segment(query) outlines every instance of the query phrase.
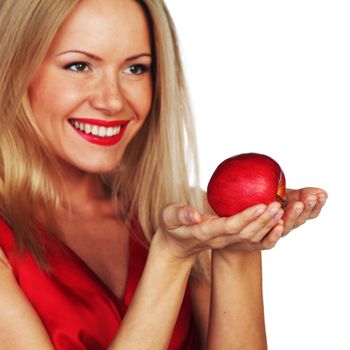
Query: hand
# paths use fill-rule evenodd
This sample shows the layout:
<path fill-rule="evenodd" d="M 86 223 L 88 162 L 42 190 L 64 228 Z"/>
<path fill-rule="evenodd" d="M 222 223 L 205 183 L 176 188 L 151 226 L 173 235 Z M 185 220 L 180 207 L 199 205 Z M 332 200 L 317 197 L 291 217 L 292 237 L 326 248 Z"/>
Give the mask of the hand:
<path fill-rule="evenodd" d="M 281 219 L 284 212 L 278 202 L 273 202 L 268 205 L 260 204 L 249 208 L 237 214 L 230 217 L 218 217 L 214 215 L 207 215 L 201 216 L 197 210 L 189 206 L 173 204 L 168 206 L 162 211 L 160 227 L 156 234 L 166 244 L 162 246 L 169 250 L 172 256 L 179 258 L 187 258 L 196 255 L 202 251 L 209 249 L 225 249 L 233 251 L 250 251 L 268 249 L 273 247 L 281 236 L 283 229 L 283 222 Z"/>
<path fill-rule="evenodd" d="M 284 229 L 283 236 L 287 235 L 291 230 L 305 223 L 307 220 L 315 218 L 318 216 L 327 199 L 327 194 L 324 190 L 317 188 L 308 187 L 297 190 L 293 190 L 289 189 L 286 190 L 287 204 L 283 218 L 284 222 Z"/>

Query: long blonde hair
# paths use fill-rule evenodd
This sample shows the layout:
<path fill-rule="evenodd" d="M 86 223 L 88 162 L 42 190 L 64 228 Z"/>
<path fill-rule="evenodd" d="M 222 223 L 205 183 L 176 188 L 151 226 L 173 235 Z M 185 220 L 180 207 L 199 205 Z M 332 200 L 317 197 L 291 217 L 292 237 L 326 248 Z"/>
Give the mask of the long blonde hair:
<path fill-rule="evenodd" d="M 0 206 L 1 214 L 12 227 L 19 249 L 29 249 L 42 266 L 45 262 L 43 246 L 39 240 L 38 232 L 38 214 L 47 219 L 42 223 L 47 233 L 54 235 L 57 229 L 55 210 L 59 202 L 60 194 L 57 190 L 57 182 L 60 178 L 56 162 L 36 126 L 31 112 L 27 94 L 28 86 L 38 68 L 43 60 L 54 37 L 60 25 L 78 0 L 71 0 L 60 1 L 54 0 L 18 0 L 14 1 L 4 0 L 0 8 L 0 50 L 1 54 L 0 67 L 0 119 L 1 123 L 0 138 Z"/>
<path fill-rule="evenodd" d="M 180 56 L 179 49 L 173 22 L 163 2 L 155 0 L 142 0 L 151 21 L 154 46 L 155 66 L 155 79 L 152 108 L 150 114 L 140 132 L 132 141 L 127 149 L 115 178 L 115 190 L 126 201 L 128 213 L 138 213 L 138 219 L 149 242 L 158 224 L 160 208 L 172 202 L 190 203 L 201 209 L 201 196 L 199 187 L 195 185 L 198 179 L 198 169 L 194 127 Z M 194 180 L 191 187 L 189 182 L 190 174 Z"/>
<path fill-rule="evenodd" d="M 38 213 L 44 212 L 46 231 L 54 233 L 58 231 L 55 212 L 60 202 L 64 200 L 58 191 L 60 178 L 58 165 L 37 128 L 31 113 L 27 95 L 28 85 L 43 59 L 60 25 L 79 0 L 18 0 L 4 2 L 0 9 L 0 50 L 2 58 L 0 62 L 0 116 L 1 120 L 0 143 L 0 202 L 2 214 L 12 227 L 19 246 L 23 249 L 29 249 L 39 261 L 43 263 L 43 250 L 36 233 Z M 123 212 L 126 220 L 131 221 L 136 217 L 147 242 L 150 242 L 159 222 L 159 211 L 165 205 L 172 202 L 189 203 L 202 211 L 202 196 L 198 183 L 198 165 L 193 123 L 174 24 L 163 0 L 138 0 L 149 20 L 153 39 L 154 69 L 154 88 L 152 109 L 144 125 L 129 145 L 120 164 L 114 173 L 106 176 L 114 194 L 124 203 Z"/>

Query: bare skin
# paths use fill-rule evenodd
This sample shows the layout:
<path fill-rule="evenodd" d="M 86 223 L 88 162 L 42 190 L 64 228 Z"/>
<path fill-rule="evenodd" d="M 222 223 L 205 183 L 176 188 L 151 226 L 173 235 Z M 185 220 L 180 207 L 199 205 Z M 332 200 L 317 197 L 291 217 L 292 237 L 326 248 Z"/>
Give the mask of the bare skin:
<path fill-rule="evenodd" d="M 57 213 L 62 229 L 62 240 L 84 260 L 119 298 L 124 294 L 129 256 L 128 247 L 129 233 L 118 208 L 113 204 L 97 174 L 108 172 L 117 166 L 127 146 L 147 118 L 152 98 L 152 81 L 149 69 L 152 61 L 148 25 L 141 8 L 133 1 L 82 0 L 60 29 L 44 62 L 29 89 L 30 101 L 40 129 L 60 161 L 64 171 L 71 215 L 67 215 L 63 208 Z M 255 206 L 229 218 L 219 218 L 209 213 L 202 215 L 194 208 L 181 204 L 171 204 L 160 212 L 161 222 L 151 243 L 145 269 L 129 309 L 109 349 L 165 349 L 169 342 L 193 264 L 200 252 L 212 250 L 212 283 L 191 280 L 194 311 L 203 347 L 209 349 L 266 349 L 261 283 L 260 250 L 273 248 L 281 236 L 319 214 L 327 195 L 322 189 L 310 188 L 287 192 L 289 204 L 283 211 L 278 203 Z M 17 284 L 4 254 L 0 251 L 0 341 L 3 349 L 54 349 L 42 323 Z M 104 148 L 85 141 L 73 128 L 69 119 L 87 117 L 105 121 L 128 120 L 128 126 L 122 140 L 111 148 Z M 100 249 L 95 249 L 97 241 Z"/>
<path fill-rule="evenodd" d="M 129 348 L 158 349 L 166 348 L 182 300 L 182 296 L 197 253 L 209 248 L 214 249 L 212 262 L 213 280 L 210 294 L 207 283 L 199 284 L 194 289 L 193 299 L 201 300 L 202 307 L 195 308 L 199 327 L 209 325 L 208 336 L 206 329 L 201 328 L 202 340 L 208 349 L 220 347 L 224 349 L 266 349 L 261 292 L 261 270 L 259 250 L 274 247 L 280 236 L 276 233 L 282 224 L 279 217 L 282 213 L 280 208 L 276 215 L 271 215 L 279 205 L 273 202 L 270 206 L 255 206 L 230 218 L 219 218 L 211 216 L 201 217 L 194 209 L 187 206 L 171 205 L 163 210 L 163 224 L 156 233 L 152 242 L 145 270 L 126 316 L 110 348 L 115 349 Z M 45 331 L 15 282 L 6 263 L 6 257 L 2 256 L 1 280 L 11 289 L 11 293 L 2 290 L 2 300 L 10 301 L 9 305 L 16 306 L 11 310 L 18 310 L 18 321 L 27 329 L 32 329 L 33 341 L 44 349 L 50 347 Z M 321 199 L 308 214 L 312 216 L 320 210 L 325 194 L 322 190 Z M 21 339 L 15 329 L 10 329 L 6 323 L 7 335 L 16 334 L 16 342 Z M 146 313 L 149 320 L 146 324 L 142 321 Z M 17 342 L 15 349 L 21 349 L 21 344 Z M 248 249 L 242 251 L 241 243 Z M 286 217 L 286 221 L 290 222 L 294 219 Z M 4 314 L 6 314 L 7 302 L 4 306 Z M 314 193 L 312 188 L 312 195 L 306 196 L 311 199 Z M 235 337 L 231 335 L 233 326 Z M 260 209 L 266 209 L 260 215 Z M 231 327 L 222 327 L 229 323 Z"/>

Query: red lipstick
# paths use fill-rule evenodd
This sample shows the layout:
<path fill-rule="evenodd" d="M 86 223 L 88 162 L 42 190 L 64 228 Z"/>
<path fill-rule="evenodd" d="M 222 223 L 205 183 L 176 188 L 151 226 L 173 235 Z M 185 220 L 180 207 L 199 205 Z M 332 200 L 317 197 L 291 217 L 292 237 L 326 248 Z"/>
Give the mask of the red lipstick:
<path fill-rule="evenodd" d="M 129 121 L 127 120 L 122 120 L 108 121 L 100 120 L 85 118 L 70 118 L 69 122 L 76 133 L 87 141 L 91 143 L 103 146 L 111 146 L 117 144 L 121 139 L 126 129 L 126 127 Z M 76 122 L 80 124 L 81 123 L 87 124 L 92 127 L 90 129 L 94 128 L 96 133 L 96 128 L 104 127 L 105 128 L 116 128 L 120 127 L 119 131 L 115 135 L 109 136 L 100 136 L 92 134 L 92 130 L 88 133 L 80 130 L 75 124 Z"/>

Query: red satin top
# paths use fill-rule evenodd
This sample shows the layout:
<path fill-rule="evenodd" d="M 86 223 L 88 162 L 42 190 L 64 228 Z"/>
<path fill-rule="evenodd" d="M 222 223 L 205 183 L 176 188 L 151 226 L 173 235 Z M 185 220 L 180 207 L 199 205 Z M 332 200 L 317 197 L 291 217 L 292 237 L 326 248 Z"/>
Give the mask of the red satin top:
<path fill-rule="evenodd" d="M 143 270 L 147 257 L 147 250 L 130 237 L 130 258 L 125 296 L 122 300 L 117 298 L 102 281 L 84 262 L 81 258 L 68 248 L 64 249 L 58 244 L 50 240 L 48 259 L 51 269 L 50 275 L 43 272 L 38 266 L 31 255 L 27 252 L 20 256 L 15 244 L 13 234 L 10 227 L 0 218 L 0 244 L 8 258 L 19 285 L 40 316 L 50 336 L 55 349 L 62 350 L 99 350 L 106 349 L 111 342 L 119 327 L 129 305 Z M 197 337 L 191 311 L 190 297 L 187 289 L 171 340 L 169 350 L 194 350 L 199 348 Z M 147 322 L 147 314 L 144 321 Z"/>

